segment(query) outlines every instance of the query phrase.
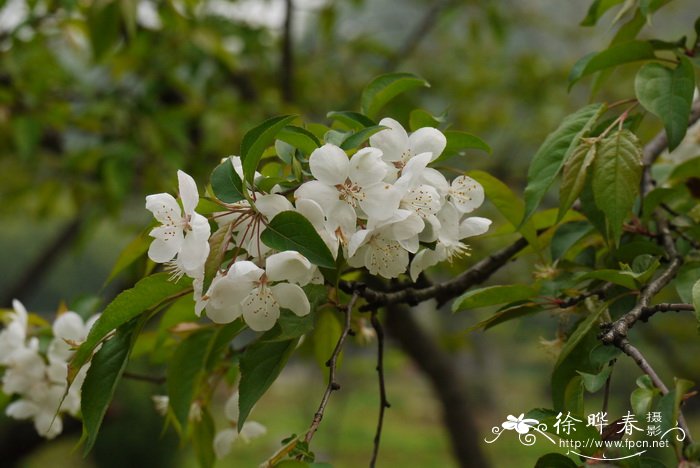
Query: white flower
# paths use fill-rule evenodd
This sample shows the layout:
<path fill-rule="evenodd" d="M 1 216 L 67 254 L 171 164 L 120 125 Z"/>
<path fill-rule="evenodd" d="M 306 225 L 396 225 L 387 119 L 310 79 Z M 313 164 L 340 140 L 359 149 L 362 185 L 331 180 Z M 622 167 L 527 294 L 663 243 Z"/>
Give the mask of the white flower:
<path fill-rule="evenodd" d="M 218 432 L 215 437 L 213 443 L 215 453 L 218 459 L 225 457 L 231 450 L 232 445 L 236 440 L 240 440 L 246 443 L 253 439 L 266 434 L 267 430 L 262 424 L 254 421 L 247 421 L 243 424 L 240 433 L 235 428 L 229 428 Z M 236 390 L 226 402 L 224 411 L 227 418 L 231 424 L 236 425 L 239 417 L 239 394 Z"/>
<path fill-rule="evenodd" d="M 386 278 L 394 278 L 405 272 L 409 261 L 408 253 L 418 251 L 418 234 L 424 229 L 424 222 L 419 216 L 409 210 L 397 210 L 391 220 L 373 226 L 368 224 L 367 229 L 357 231 L 350 240 L 348 250 L 348 265 L 355 267 L 366 267 L 372 275 L 378 274 Z"/>
<path fill-rule="evenodd" d="M 342 149 L 332 144 L 326 144 L 312 153 L 309 159 L 310 170 L 315 179 L 301 185 L 295 192 L 295 199 L 310 199 L 319 204 L 327 216 L 336 216 L 343 219 L 357 217 L 382 220 L 390 218 L 398 205 L 401 195 L 393 186 L 382 182 L 387 173 L 388 167 L 381 159 L 381 152 L 372 148 L 364 148 L 355 153 L 350 160 Z"/>
<path fill-rule="evenodd" d="M 507 415 L 507 421 L 502 423 L 502 427 L 507 430 L 516 430 L 520 434 L 527 434 L 532 427 L 538 425 L 539 421 L 535 419 L 525 419 L 524 414 L 520 414 L 517 418 L 512 415 Z"/>
<path fill-rule="evenodd" d="M 384 118 L 378 124 L 389 128 L 376 133 L 370 137 L 370 145 L 381 150 L 383 160 L 392 163 L 397 170 L 401 170 L 413 157 L 423 153 L 431 153 L 430 161 L 434 161 L 442 153 L 446 146 L 446 139 L 443 133 L 434 128 L 428 127 L 418 129 L 409 136 L 405 129 L 396 120 L 389 118 Z M 397 176 L 397 171 L 393 171 L 389 176 L 389 181 L 395 180 Z"/>
<path fill-rule="evenodd" d="M 206 307 L 207 316 L 216 323 L 229 323 L 241 316 L 249 327 L 255 331 L 266 331 L 273 327 L 280 314 L 280 308 L 287 308 L 300 317 L 310 313 L 310 305 L 307 297 L 300 285 L 308 284 L 313 278 L 315 269 L 305 257 L 295 251 L 286 251 L 272 255 L 266 259 L 266 270 L 261 269 L 251 261 L 236 261 L 226 274 L 215 278 L 208 293 L 209 298 Z"/>
<path fill-rule="evenodd" d="M 170 265 L 175 271 L 175 276 L 187 274 L 200 268 L 206 260 L 209 253 L 209 245 L 210 227 L 206 218 L 195 212 L 199 197 L 195 181 L 188 175 L 182 171 L 178 171 L 179 191 L 183 206 L 182 211 L 173 195 L 164 193 L 146 196 L 146 207 L 162 225 L 155 228 L 150 232 L 150 236 L 154 237 L 148 252 L 149 258 L 158 263 L 170 262 L 177 255 L 176 261 Z"/>
<path fill-rule="evenodd" d="M 483 187 L 475 180 L 467 176 L 459 176 L 452 181 L 448 194 L 449 199 L 461 213 L 468 213 L 476 209 L 483 203 L 485 196 Z"/>
<path fill-rule="evenodd" d="M 16 350 L 7 361 L 6 365 L 7 367 L 2 379 L 3 387 L 3 392 L 8 395 L 16 393 L 23 393 L 44 379 L 46 374 L 46 365 L 38 350 L 38 341 L 34 338 L 29 346 L 21 347 Z"/>
<path fill-rule="evenodd" d="M 27 334 L 28 320 L 28 315 L 26 310 L 22 303 L 15 299 L 13 302 L 13 312 L 9 314 L 10 321 L 0 333 L 0 365 L 7 365 L 14 352 L 25 347 L 25 342 Z"/>
<path fill-rule="evenodd" d="M 51 439 L 55 437 L 62 432 L 62 419 L 57 413 L 58 408 L 64 393 L 65 386 L 51 384 L 44 381 L 33 386 L 31 390 L 22 398 L 11 403 L 6 409 L 7 415 L 16 419 L 33 419 L 37 431 L 41 436 Z"/>
<path fill-rule="evenodd" d="M 86 322 L 76 313 L 71 311 L 67 311 L 59 315 L 52 325 L 54 338 L 50 344 L 47 354 L 52 357 L 66 361 L 70 359 L 74 352 L 74 348 L 81 344 L 86 338 L 89 331 L 100 315 L 95 315 Z"/>

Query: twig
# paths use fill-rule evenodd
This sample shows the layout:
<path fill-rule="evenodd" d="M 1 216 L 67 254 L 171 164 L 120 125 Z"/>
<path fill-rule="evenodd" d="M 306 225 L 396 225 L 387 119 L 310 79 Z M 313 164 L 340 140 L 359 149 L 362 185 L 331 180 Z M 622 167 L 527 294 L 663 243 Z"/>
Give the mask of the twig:
<path fill-rule="evenodd" d="M 669 394 L 669 389 L 664 383 L 639 350 L 635 347 L 625 338 L 617 346 L 626 354 L 631 357 L 644 373 L 649 376 L 653 383 L 660 391 L 664 395 Z M 685 433 L 686 437 L 685 442 L 687 444 L 692 444 L 693 442 L 687 423 L 680 409 L 679 410 L 678 423 Z"/>
<path fill-rule="evenodd" d="M 163 385 L 166 381 L 166 376 L 153 376 L 141 374 L 125 371 L 122 375 L 123 378 L 151 383 L 157 385 Z"/>
<path fill-rule="evenodd" d="M 678 303 L 662 303 L 656 305 L 643 308 L 639 320 L 645 322 L 652 316 L 658 312 L 678 311 L 695 311 L 694 306 L 690 304 Z"/>
<path fill-rule="evenodd" d="M 387 293 L 374 290 L 361 283 L 341 282 L 339 287 L 348 293 L 357 292 L 364 299 L 369 303 L 360 309 L 364 311 L 390 304 L 403 304 L 415 305 L 426 300 L 434 298 L 441 305 L 460 294 L 469 287 L 480 284 L 509 261 L 514 255 L 527 246 L 527 242 L 523 237 L 512 244 L 502 249 L 477 263 L 460 275 L 450 281 L 424 288 L 407 288 L 399 291 Z"/>
<path fill-rule="evenodd" d="M 575 305 L 585 300 L 586 298 L 596 296 L 604 299 L 609 289 L 610 289 L 615 285 L 612 283 L 605 283 L 599 287 L 589 292 L 584 293 L 577 296 L 571 297 L 561 301 L 558 304 L 560 308 L 567 308 Z"/>
<path fill-rule="evenodd" d="M 379 449 L 385 411 L 390 405 L 387 398 L 383 361 L 384 351 L 384 335 L 383 328 L 377 316 L 376 309 L 371 313 L 371 323 L 376 333 L 378 346 L 377 355 L 377 365 L 376 369 L 378 373 L 380 396 L 380 405 L 376 431 L 374 439 L 374 445 L 372 457 L 370 463 L 370 468 L 374 468 L 377 460 Z"/>
<path fill-rule="evenodd" d="M 358 292 L 354 292 L 344 311 L 345 313 L 345 323 L 341 334 L 337 342 L 334 350 L 330 358 L 326 363 L 329 368 L 329 379 L 327 387 L 304 440 L 308 445 L 313 437 L 321 422 L 329 399 L 332 392 L 340 389 L 340 385 L 336 382 L 336 378 L 337 361 L 343 346 L 344 342 L 351 330 L 351 324 L 352 310 L 359 296 Z"/>

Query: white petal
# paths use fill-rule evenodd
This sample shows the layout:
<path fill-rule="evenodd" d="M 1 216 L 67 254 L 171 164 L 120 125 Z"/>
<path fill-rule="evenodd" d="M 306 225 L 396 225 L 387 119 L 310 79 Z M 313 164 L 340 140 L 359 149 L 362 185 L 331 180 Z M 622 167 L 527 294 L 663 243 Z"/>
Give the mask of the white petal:
<path fill-rule="evenodd" d="M 424 220 L 412 211 L 409 216 L 402 220 L 394 223 L 388 226 L 382 230 L 383 234 L 387 236 L 389 239 L 396 240 L 407 240 L 417 236 L 424 228 Z"/>
<path fill-rule="evenodd" d="M 219 432 L 216 435 L 213 442 L 214 451 L 218 459 L 223 458 L 230 453 L 231 447 L 234 442 L 238 437 L 238 432 L 233 429 L 229 428 Z"/>
<path fill-rule="evenodd" d="M 58 316 L 54 322 L 52 328 L 54 336 L 58 339 L 76 341 L 83 341 L 87 335 L 87 331 L 83 320 L 76 312 L 68 311 Z"/>
<path fill-rule="evenodd" d="M 323 228 L 326 220 L 322 207 L 316 202 L 310 199 L 302 198 L 295 201 L 296 211 L 304 216 L 317 230 Z"/>
<path fill-rule="evenodd" d="M 451 199 L 457 209 L 463 213 L 468 213 L 481 206 L 484 200 L 484 191 L 482 186 L 475 180 L 466 176 L 459 176 L 453 180 L 449 191 Z"/>
<path fill-rule="evenodd" d="M 435 265 L 444 259 L 440 258 L 436 251 L 429 249 L 423 249 L 415 255 L 411 263 L 410 270 L 410 274 L 412 281 L 416 282 L 421 272 L 430 267 Z"/>
<path fill-rule="evenodd" d="M 178 170 L 177 173 L 179 185 L 179 193 L 183 204 L 184 212 L 187 214 L 192 214 L 196 208 L 199 200 L 198 190 L 195 182 L 193 178 L 185 172 Z"/>
<path fill-rule="evenodd" d="M 402 248 L 398 242 L 391 240 L 380 238 L 374 238 L 365 255 L 365 267 L 369 270 L 370 274 L 379 275 L 388 279 L 395 278 L 406 271 L 409 261 L 408 252 Z"/>
<path fill-rule="evenodd" d="M 180 231 L 176 236 L 169 240 L 165 240 L 158 238 L 154 239 L 149 247 L 148 256 L 150 259 L 157 263 L 164 263 L 170 261 L 178 252 L 184 240 Z"/>
<path fill-rule="evenodd" d="M 264 272 L 264 270 L 260 268 L 254 263 L 250 261 L 236 261 L 227 274 L 228 277 L 237 281 L 248 281 L 250 282 L 259 280 Z"/>
<path fill-rule="evenodd" d="M 278 214 L 284 211 L 294 210 L 293 205 L 283 196 L 276 194 L 269 194 L 257 196 L 255 203 L 255 208 L 268 219 L 272 219 Z"/>
<path fill-rule="evenodd" d="M 449 192 L 450 186 L 445 177 L 438 171 L 432 168 L 428 167 L 421 172 L 421 182 L 433 187 L 437 190 L 441 197 L 446 197 Z"/>
<path fill-rule="evenodd" d="M 426 169 L 428 163 L 430 162 L 432 155 L 431 153 L 422 153 L 410 159 L 401 171 L 401 175 L 394 185 L 401 190 L 405 191 L 410 189 L 421 183 L 422 175 Z"/>
<path fill-rule="evenodd" d="M 208 293 L 209 299 L 206 304 L 206 313 L 209 318 L 216 323 L 229 323 L 241 316 L 242 310 L 240 305 L 252 286 L 252 282 L 241 281 L 237 281 L 227 277 L 220 277 L 213 281 Z"/>
<path fill-rule="evenodd" d="M 479 235 L 483 234 L 487 232 L 492 222 L 490 219 L 479 217 L 469 217 L 462 221 L 459 228 L 459 236 L 461 239 L 465 238 Z"/>
<path fill-rule="evenodd" d="M 178 258 L 182 263 L 186 270 L 196 270 L 204 266 L 210 251 L 210 246 L 206 238 L 202 239 L 197 236 L 195 232 L 188 232 L 178 255 Z"/>
<path fill-rule="evenodd" d="M 238 156 L 230 156 L 229 159 L 235 171 L 241 180 L 244 180 L 244 175 L 242 162 L 240 157 Z"/>
<path fill-rule="evenodd" d="M 182 211 L 176 200 L 172 195 L 165 193 L 159 193 L 161 194 L 148 195 L 146 198 L 146 209 L 152 212 L 157 221 L 165 225 L 176 226 L 182 221 Z"/>
<path fill-rule="evenodd" d="M 386 161 L 399 161 L 403 159 L 409 148 L 409 137 L 405 130 L 396 120 L 389 118 L 384 118 L 378 124 L 389 128 L 378 132 L 370 137 L 370 146 L 380 149 L 383 153 L 382 158 Z"/>
<path fill-rule="evenodd" d="M 303 184 L 295 191 L 295 199 L 309 199 L 319 204 L 326 215 L 332 212 L 335 207 L 340 203 L 339 195 L 339 191 L 334 187 L 315 180 L 313 180 Z"/>
<path fill-rule="evenodd" d="M 242 440 L 247 443 L 252 439 L 265 435 L 267 431 L 266 427 L 259 423 L 255 421 L 248 421 L 243 424 L 243 426 L 239 435 Z"/>
<path fill-rule="evenodd" d="M 382 152 L 375 148 L 368 147 L 361 149 L 354 155 L 350 161 L 349 177 L 353 182 L 363 186 L 367 186 L 375 184 L 383 180 L 387 173 L 388 168 L 386 163 L 381 158 Z"/>
<path fill-rule="evenodd" d="M 344 183 L 348 177 L 350 164 L 346 153 L 340 148 L 331 144 L 325 144 L 325 145 L 313 151 L 309 158 L 309 165 L 311 172 L 316 179 L 324 184 L 332 186 Z"/>
<path fill-rule="evenodd" d="M 364 191 L 364 199 L 360 202 L 360 206 L 369 218 L 373 218 L 377 220 L 384 220 L 390 218 L 398 208 L 401 199 L 402 193 L 393 186 L 385 183 L 381 183 L 368 187 Z"/>
<path fill-rule="evenodd" d="M 348 248 L 348 254 L 350 257 L 354 256 L 360 247 L 370 240 L 370 237 L 373 231 L 367 230 L 360 230 L 353 234 L 349 241 Z"/>
<path fill-rule="evenodd" d="M 11 417 L 15 419 L 27 419 L 33 417 L 39 410 L 38 406 L 34 403 L 28 400 L 20 399 L 9 404 L 5 411 L 6 415 Z"/>
<path fill-rule="evenodd" d="M 26 330 L 28 322 L 28 314 L 26 309 L 22 303 L 18 299 L 13 299 L 12 304 L 14 310 L 16 315 L 16 321 L 23 326 L 21 327 Z"/>
<path fill-rule="evenodd" d="M 307 297 L 303 290 L 298 285 L 286 283 L 281 283 L 271 287 L 272 293 L 280 307 L 288 309 L 298 316 L 304 316 L 309 314 L 310 310 L 310 305 Z"/>
<path fill-rule="evenodd" d="M 243 316 L 246 323 L 253 331 L 265 331 L 271 329 L 279 317 L 280 312 L 278 304 L 269 287 L 261 287 L 253 290 L 245 299 L 242 304 Z"/>
<path fill-rule="evenodd" d="M 444 243 L 455 243 L 460 239 L 459 232 L 459 224 L 460 214 L 453 205 L 454 204 L 446 203 L 437 216 L 441 226 L 439 234 L 439 240 Z"/>
<path fill-rule="evenodd" d="M 437 214 L 441 208 L 440 197 L 437 191 L 434 187 L 428 185 L 422 184 L 408 191 L 401 200 L 400 206 L 414 212 L 424 219 Z"/>
<path fill-rule="evenodd" d="M 306 286 L 313 276 L 313 270 L 312 265 L 307 258 L 295 251 L 285 251 L 269 256 L 266 261 L 266 268 L 267 278 L 271 281 L 286 281 Z"/>
<path fill-rule="evenodd" d="M 435 128 L 425 127 L 417 130 L 409 136 L 409 145 L 415 155 L 426 152 L 432 153 L 431 161 L 437 159 L 444 150 L 446 146 L 446 138 L 444 134 Z"/>
<path fill-rule="evenodd" d="M 239 392 L 235 391 L 228 399 L 225 404 L 224 412 L 227 419 L 232 422 L 237 422 L 239 417 Z"/>
<path fill-rule="evenodd" d="M 35 428 L 38 434 L 48 439 L 53 439 L 61 433 L 63 428 L 62 417 L 54 415 L 56 407 L 53 411 L 43 411 L 36 415 L 34 421 Z"/>

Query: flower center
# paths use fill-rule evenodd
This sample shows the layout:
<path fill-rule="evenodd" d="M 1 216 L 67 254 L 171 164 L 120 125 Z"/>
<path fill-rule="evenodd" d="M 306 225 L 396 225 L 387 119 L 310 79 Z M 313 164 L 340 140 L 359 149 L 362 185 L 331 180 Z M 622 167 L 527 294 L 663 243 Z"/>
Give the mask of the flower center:
<path fill-rule="evenodd" d="M 358 203 L 364 200 L 366 196 L 364 192 L 360 186 L 354 183 L 348 178 L 343 184 L 339 184 L 335 186 L 339 193 L 339 199 L 344 201 L 352 206 L 353 208 L 357 207 Z"/>

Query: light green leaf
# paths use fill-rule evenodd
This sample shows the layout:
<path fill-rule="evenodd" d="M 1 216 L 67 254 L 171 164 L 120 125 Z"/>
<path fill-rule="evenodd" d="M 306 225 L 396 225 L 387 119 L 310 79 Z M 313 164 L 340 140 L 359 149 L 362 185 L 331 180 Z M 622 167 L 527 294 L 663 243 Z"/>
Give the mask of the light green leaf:
<path fill-rule="evenodd" d="M 361 108 L 363 113 L 371 118 L 375 118 L 378 112 L 391 100 L 398 95 L 412 89 L 419 87 L 430 87 L 427 81 L 411 73 L 391 73 L 376 77 L 366 86 L 362 94 L 361 101 Z"/>
<path fill-rule="evenodd" d="M 438 128 L 440 124 L 444 122 L 444 118 L 440 117 L 436 117 L 431 114 L 423 109 L 414 109 L 409 116 L 409 127 L 411 131 L 415 131 L 420 128 L 429 127 Z"/>
<path fill-rule="evenodd" d="M 561 258 L 565 255 L 567 251 L 592 230 L 591 224 L 586 221 L 578 221 L 563 224 L 555 231 L 550 244 L 551 255 L 553 260 Z"/>
<path fill-rule="evenodd" d="M 251 410 L 255 404 L 277 378 L 296 346 L 298 339 L 286 341 L 280 341 L 257 343 L 247 348 L 240 361 L 241 377 L 239 388 L 239 409 L 238 430 L 240 431 Z"/>
<path fill-rule="evenodd" d="M 635 92 L 640 104 L 663 121 L 668 139 L 669 150 L 675 149 L 683 139 L 687 130 L 695 83 L 695 76 L 693 66 L 687 58 L 681 56 L 677 68 L 671 69 L 658 63 L 650 63 L 641 68 L 635 77 Z"/>
<path fill-rule="evenodd" d="M 212 190 L 217 199 L 225 203 L 234 203 L 246 199 L 246 190 L 242 181 L 234 169 L 229 157 L 212 171 L 210 179 Z"/>
<path fill-rule="evenodd" d="M 606 108 L 605 104 L 591 104 L 566 117 L 555 131 L 550 133 L 533 158 L 528 171 L 528 182 L 524 192 L 525 206 L 524 214 L 521 224 L 525 223 L 535 211 L 545 194 L 552 184 L 562 167 L 579 144 L 582 137 L 587 134 L 601 115 L 605 112 Z"/>
<path fill-rule="evenodd" d="M 592 170 L 593 177 L 592 186 L 595 203 L 606 216 L 607 224 L 612 234 L 614 242 L 618 244 L 621 235 L 624 221 L 631 212 L 635 199 L 638 195 L 642 172 L 642 149 L 636 136 L 628 130 L 624 129 L 602 140 Z"/>
<path fill-rule="evenodd" d="M 633 40 L 616 44 L 598 53 L 589 54 L 581 59 L 573 66 L 569 76 L 569 89 L 579 80 L 583 77 L 592 73 L 627 63 L 644 60 L 656 59 L 654 47 L 648 41 L 641 41 Z"/>
<path fill-rule="evenodd" d="M 300 317 L 288 310 L 282 308 L 282 312 L 274 327 L 263 334 L 260 338 L 259 342 L 280 341 L 289 341 L 287 340 L 298 338 L 314 329 L 314 318 L 312 313 L 305 316 Z"/>
<path fill-rule="evenodd" d="M 175 351 L 168 365 L 167 374 L 167 387 L 170 406 L 184 433 L 188 423 L 190 407 L 200 385 L 204 372 L 211 341 L 217 331 L 209 328 L 196 331 L 182 341 Z"/>
<path fill-rule="evenodd" d="M 526 238 L 531 246 L 537 251 L 540 249 L 536 230 L 532 220 L 528 220 L 521 225 L 520 221 L 523 219 L 524 205 L 523 201 L 514 194 L 508 186 L 488 173 L 481 171 L 471 171 L 467 174 L 478 182 L 484 187 L 487 199 L 492 202 L 503 216 Z"/>
<path fill-rule="evenodd" d="M 582 26 L 594 26 L 601 17 L 611 8 L 623 2 L 625 0 L 595 0 L 590 6 L 585 17 L 580 24 Z"/>
<path fill-rule="evenodd" d="M 96 346 L 111 332 L 132 319 L 144 313 L 153 311 L 168 301 L 175 299 L 190 291 L 192 281 L 188 278 L 182 278 L 176 283 L 168 280 L 170 275 L 166 273 L 159 273 L 147 277 L 141 280 L 132 288 L 121 293 L 107 306 L 91 329 L 86 339 L 78 348 L 69 364 L 68 371 L 68 382 L 72 382 L 80 368 L 89 360 Z"/>
<path fill-rule="evenodd" d="M 277 139 L 285 142 L 300 150 L 307 155 L 309 155 L 320 146 L 320 141 L 309 131 L 301 127 L 288 125 L 280 130 L 280 131 L 277 135 Z"/>
<path fill-rule="evenodd" d="M 582 281 L 592 279 L 596 279 L 617 284 L 629 289 L 634 290 L 638 288 L 639 284 L 634 273 L 626 271 L 607 269 L 600 269 L 587 273 L 579 278 Z"/>
<path fill-rule="evenodd" d="M 291 250 L 297 251 L 306 257 L 310 262 L 322 267 L 335 268 L 335 261 L 328 248 L 309 221 L 299 213 L 292 211 L 285 211 L 280 213 L 270 221 L 260 237 L 263 243 L 269 247 L 280 251 Z"/>
<path fill-rule="evenodd" d="M 689 303 L 693 303 L 693 288 L 696 282 L 700 280 L 700 262 L 688 262 L 682 266 L 678 273 L 674 282 L 673 283 L 678 294 L 682 302 Z"/>
<path fill-rule="evenodd" d="M 327 114 L 328 119 L 340 122 L 350 129 L 356 131 L 362 130 L 364 128 L 378 125 L 372 119 L 361 113 L 349 111 L 332 111 Z"/>
<path fill-rule="evenodd" d="M 515 284 L 517 285 L 505 285 L 491 286 L 468 291 L 453 301 L 452 310 L 454 312 L 464 310 L 469 310 L 481 307 L 508 303 L 528 299 L 536 295 L 536 291 L 531 286 Z"/>
<path fill-rule="evenodd" d="M 588 168 L 593 162 L 595 158 L 597 150 L 597 145 L 593 143 L 582 142 L 573 152 L 571 156 L 565 163 L 563 167 L 562 178 L 560 188 L 560 203 L 558 217 L 560 221 L 566 213 L 571 207 L 582 191 L 586 180 Z"/>
<path fill-rule="evenodd" d="M 651 411 L 654 398 L 658 394 L 658 390 L 646 388 L 637 388 L 630 394 L 630 401 L 632 410 L 637 416 L 641 417 L 646 416 L 647 413 Z"/>
<path fill-rule="evenodd" d="M 253 182 L 255 172 L 259 162 L 266 148 L 273 144 L 276 137 L 280 130 L 286 126 L 297 117 L 293 115 L 287 116 L 280 116 L 269 119 L 250 130 L 244 136 L 241 145 L 241 157 L 243 164 L 244 180 L 249 183 Z"/>
<path fill-rule="evenodd" d="M 532 302 L 524 302 L 498 311 L 487 318 L 467 328 L 464 332 L 470 332 L 482 329 L 485 331 L 497 325 L 511 320 L 518 319 L 535 314 L 544 310 L 542 307 Z"/>
<path fill-rule="evenodd" d="M 583 380 L 583 384 L 585 389 L 590 393 L 594 393 L 601 389 L 605 384 L 612 371 L 613 367 L 611 366 L 605 366 L 602 371 L 597 374 L 593 374 L 582 372 L 578 372 L 581 376 Z"/>
<path fill-rule="evenodd" d="M 696 318 L 700 323 L 700 280 L 698 280 L 693 286 L 691 294 L 692 296 L 692 303 L 695 310 Z"/>
<path fill-rule="evenodd" d="M 359 130 L 352 134 L 346 137 L 343 141 L 339 146 L 344 150 L 348 150 L 356 148 L 363 144 L 366 141 L 373 135 L 389 127 L 378 125 L 374 125 L 376 126 L 367 127 L 363 129 Z"/>
<path fill-rule="evenodd" d="M 492 151 L 491 147 L 479 137 L 462 131 L 448 131 L 444 132 L 447 142 L 445 149 L 441 155 L 435 161 L 442 161 L 451 157 L 464 154 L 464 150 L 471 149 L 480 150 L 485 152 L 490 155 Z"/>
<path fill-rule="evenodd" d="M 111 339 L 106 341 L 93 357 L 92 362 L 81 388 L 81 409 L 85 441 L 85 455 L 90 451 L 96 439 L 106 411 L 112 399 L 117 385 L 127 364 L 129 355 L 135 341 L 135 336 L 143 323 L 141 320 L 135 319 L 119 328 Z"/>

